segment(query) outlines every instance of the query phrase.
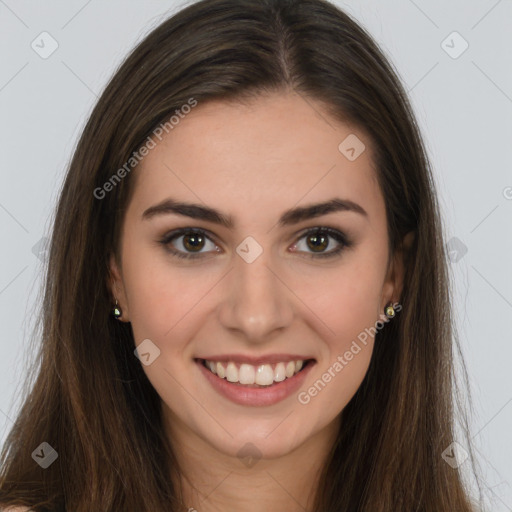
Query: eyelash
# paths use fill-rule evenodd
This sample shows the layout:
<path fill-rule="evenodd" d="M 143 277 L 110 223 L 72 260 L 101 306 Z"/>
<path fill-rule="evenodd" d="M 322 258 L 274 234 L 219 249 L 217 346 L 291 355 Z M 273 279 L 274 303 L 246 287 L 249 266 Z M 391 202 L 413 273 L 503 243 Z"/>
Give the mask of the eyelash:
<path fill-rule="evenodd" d="M 337 248 L 325 253 L 309 253 L 307 257 L 316 258 L 331 258 L 339 255 L 343 250 L 352 246 L 352 241 L 343 233 L 337 230 L 327 227 L 315 227 L 301 234 L 299 240 L 313 234 L 326 234 L 335 239 L 340 244 Z M 205 230 L 197 228 L 180 228 L 166 234 L 159 242 L 173 256 L 185 259 L 195 259 L 203 257 L 204 253 L 185 253 L 169 247 L 170 242 L 177 238 L 186 234 L 197 234 L 202 235 L 214 242 Z"/>

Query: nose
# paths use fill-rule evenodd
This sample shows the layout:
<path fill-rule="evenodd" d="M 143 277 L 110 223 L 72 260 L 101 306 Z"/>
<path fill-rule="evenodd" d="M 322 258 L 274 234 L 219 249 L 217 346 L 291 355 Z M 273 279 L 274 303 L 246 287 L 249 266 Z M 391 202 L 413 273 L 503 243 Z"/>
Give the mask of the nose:
<path fill-rule="evenodd" d="M 224 328 L 235 332 L 242 338 L 253 343 L 264 343 L 280 335 L 285 328 L 291 324 L 294 316 L 294 311 L 292 299 L 294 295 L 290 290 L 283 275 L 274 267 L 264 251 L 255 261 L 248 263 L 237 255 L 234 259 L 234 267 L 228 274 L 224 285 L 223 298 L 219 311 L 219 319 Z"/>

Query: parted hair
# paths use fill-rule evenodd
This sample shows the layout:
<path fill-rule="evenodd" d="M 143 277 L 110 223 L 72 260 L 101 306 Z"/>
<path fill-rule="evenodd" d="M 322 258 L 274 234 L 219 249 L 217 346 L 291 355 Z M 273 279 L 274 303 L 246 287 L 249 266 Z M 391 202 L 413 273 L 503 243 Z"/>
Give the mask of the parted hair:
<path fill-rule="evenodd" d="M 27 505 L 38 511 L 100 512 L 186 510 L 174 478 L 181 471 L 163 431 L 161 401 L 133 353 L 135 345 L 130 324 L 117 322 L 110 314 L 113 302 L 108 284 L 110 254 L 119 255 L 120 226 L 133 190 L 136 167 L 99 199 L 96 193 L 134 154 L 156 127 L 193 98 L 200 105 L 210 100 L 242 101 L 262 94 L 292 91 L 321 103 L 332 118 L 360 127 L 372 142 L 375 171 L 385 201 L 390 251 L 402 250 L 405 235 L 412 232 L 413 240 L 407 250 L 400 314 L 377 334 L 370 365 L 361 386 L 343 410 L 337 440 L 322 471 L 313 512 L 466 512 L 475 511 L 464 474 L 444 461 L 441 454 L 455 439 L 456 426 L 467 436 L 466 406 L 459 402 L 454 366 L 459 346 L 452 317 L 451 292 L 442 224 L 431 167 L 409 100 L 396 70 L 366 30 L 348 14 L 325 0 L 204 0 L 187 5 L 157 26 L 131 51 L 104 89 L 85 126 L 68 167 L 55 210 L 41 304 L 37 355 L 23 391 L 22 403 L 1 454 L 0 501 L 2 505 Z M 30 455 L 44 441 L 57 451 L 59 457 L 45 470 Z M 475 475 L 473 455 L 467 462 Z"/>

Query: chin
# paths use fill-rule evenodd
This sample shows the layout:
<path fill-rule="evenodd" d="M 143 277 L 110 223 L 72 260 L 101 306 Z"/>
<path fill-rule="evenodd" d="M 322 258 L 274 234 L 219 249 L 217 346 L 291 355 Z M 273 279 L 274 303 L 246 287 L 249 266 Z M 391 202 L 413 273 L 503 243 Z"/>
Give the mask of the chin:
<path fill-rule="evenodd" d="M 245 424 L 242 422 L 236 422 L 233 429 L 228 431 L 233 432 L 239 431 L 232 438 L 225 436 L 221 439 L 216 439 L 206 438 L 205 440 L 218 451 L 228 456 L 240 458 L 243 463 L 246 458 L 253 459 L 273 459 L 285 456 L 292 452 L 308 439 L 307 432 L 295 432 L 291 429 L 291 425 L 285 421 L 279 425 L 283 418 L 272 421 L 272 427 L 264 429 L 257 425 Z"/>

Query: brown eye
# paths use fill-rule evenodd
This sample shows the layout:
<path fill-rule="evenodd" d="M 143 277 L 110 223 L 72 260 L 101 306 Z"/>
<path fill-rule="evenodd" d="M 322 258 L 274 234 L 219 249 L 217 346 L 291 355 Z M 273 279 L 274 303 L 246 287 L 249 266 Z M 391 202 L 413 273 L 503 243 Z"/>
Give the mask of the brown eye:
<path fill-rule="evenodd" d="M 202 258 L 213 253 L 222 252 L 206 232 L 200 229 L 182 228 L 167 234 L 159 241 L 171 255 L 181 258 Z M 352 243 L 345 234 L 335 229 L 318 227 L 308 231 L 301 236 L 298 242 L 294 244 L 293 252 L 299 252 L 313 258 L 332 257 L 339 255 L 343 250 L 352 246 Z M 305 239 L 305 248 L 300 248 L 303 239 Z M 334 247 L 331 246 L 334 240 Z M 206 247 L 210 243 L 210 248 Z"/>
<path fill-rule="evenodd" d="M 314 258 L 323 258 L 334 257 L 341 254 L 343 250 L 352 246 L 352 243 L 345 234 L 335 229 L 324 227 L 319 227 L 308 231 L 301 236 L 299 241 L 294 246 L 294 251 L 306 253 L 304 255 Z M 305 248 L 301 248 L 302 239 L 305 239 Z M 332 242 L 334 239 L 334 245 Z"/>
<path fill-rule="evenodd" d="M 307 238 L 307 243 L 310 248 L 315 252 L 321 252 L 327 248 L 329 244 L 328 236 L 320 234 L 310 234 Z"/>
<path fill-rule="evenodd" d="M 199 233 L 193 233 L 191 234 L 183 235 L 183 246 L 188 250 L 195 252 L 201 250 L 204 246 L 205 239 L 203 235 Z"/>
<path fill-rule="evenodd" d="M 219 252 L 219 249 L 209 236 L 203 230 L 182 228 L 174 231 L 167 234 L 159 241 L 171 255 L 181 258 L 197 258 L 204 257 L 211 252 Z"/>

